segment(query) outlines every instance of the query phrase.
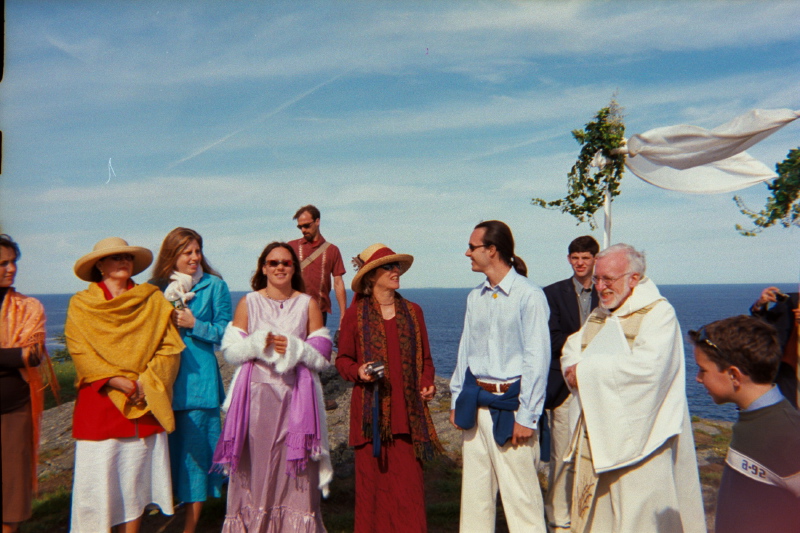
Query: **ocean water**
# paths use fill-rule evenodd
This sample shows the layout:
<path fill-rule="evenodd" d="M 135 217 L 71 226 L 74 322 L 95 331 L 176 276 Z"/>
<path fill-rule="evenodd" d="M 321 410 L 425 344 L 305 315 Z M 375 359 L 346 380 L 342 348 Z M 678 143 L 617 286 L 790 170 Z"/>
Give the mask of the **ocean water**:
<path fill-rule="evenodd" d="M 727 420 L 732 421 L 736 419 L 736 409 L 730 404 L 718 406 L 711 401 L 704 388 L 694 380 L 697 370 L 686 335 L 690 330 L 716 320 L 739 314 L 748 314 L 750 305 L 757 299 L 764 285 L 759 284 L 732 284 L 728 285 L 660 285 L 659 289 L 675 308 L 687 346 L 686 359 L 687 393 L 691 414 L 706 418 Z M 437 374 L 449 378 L 454 370 L 469 289 L 435 289 L 400 289 L 401 294 L 406 298 L 419 304 L 423 310 L 430 340 L 432 354 Z M 53 295 L 33 295 L 43 303 L 47 312 L 48 320 L 47 326 L 48 346 L 51 350 L 61 347 L 55 338 L 62 333 L 70 295 L 57 294 Z M 328 318 L 329 327 L 334 331 L 339 321 L 337 309 Z M 234 305 L 246 293 L 234 291 L 232 298 Z M 798 287 L 790 285 L 777 285 L 786 292 L 794 292 Z M 348 293 L 348 302 L 352 296 Z"/>

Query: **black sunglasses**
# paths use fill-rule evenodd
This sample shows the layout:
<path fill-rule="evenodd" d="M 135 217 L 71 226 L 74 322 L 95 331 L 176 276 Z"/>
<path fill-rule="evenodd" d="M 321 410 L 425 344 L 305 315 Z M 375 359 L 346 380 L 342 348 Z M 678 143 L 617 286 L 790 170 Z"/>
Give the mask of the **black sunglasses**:
<path fill-rule="evenodd" d="M 294 261 L 290 260 L 268 260 L 264 262 L 268 266 L 273 268 L 277 268 L 278 266 L 282 265 L 288 268 L 288 267 L 292 267 Z"/>
<path fill-rule="evenodd" d="M 385 270 L 390 271 L 395 268 L 401 270 L 401 264 L 398 262 L 393 262 L 391 263 L 387 263 L 379 266 L 383 269 Z"/>
<path fill-rule="evenodd" d="M 313 221 L 312 223 L 300 224 L 297 225 L 297 228 L 302 230 L 303 229 L 308 229 L 313 225 Z"/>

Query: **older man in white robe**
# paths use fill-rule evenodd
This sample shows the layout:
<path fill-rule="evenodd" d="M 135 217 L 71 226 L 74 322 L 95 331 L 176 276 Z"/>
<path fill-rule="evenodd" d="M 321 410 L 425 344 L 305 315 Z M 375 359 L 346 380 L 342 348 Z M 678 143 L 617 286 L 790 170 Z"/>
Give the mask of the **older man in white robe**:
<path fill-rule="evenodd" d="M 673 307 L 661 296 L 655 284 L 645 276 L 644 256 L 629 245 L 617 244 L 596 255 L 594 283 L 599 293 L 600 303 L 580 330 L 568 339 L 563 350 L 562 363 L 565 379 L 576 397 L 571 415 L 573 426 L 570 458 L 577 463 L 572 514 L 572 531 L 580 533 L 705 532 L 706 526 L 691 424 L 685 390 L 685 371 L 682 335 Z"/>

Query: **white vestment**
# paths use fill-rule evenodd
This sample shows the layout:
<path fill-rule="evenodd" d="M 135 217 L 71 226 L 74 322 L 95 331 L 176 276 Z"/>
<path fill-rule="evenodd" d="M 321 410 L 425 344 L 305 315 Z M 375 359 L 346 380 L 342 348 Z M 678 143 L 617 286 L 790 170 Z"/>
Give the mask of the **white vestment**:
<path fill-rule="evenodd" d="M 576 364 L 578 389 L 572 406 L 571 423 L 574 432 L 582 411 L 589 439 L 594 470 L 599 477 L 596 504 L 609 505 L 610 512 L 593 512 L 594 520 L 589 523 L 589 529 L 600 533 L 677 532 L 706 532 L 706 526 L 691 424 L 685 390 L 685 368 L 682 335 L 673 307 L 665 300 L 658 303 L 645 315 L 631 349 L 619 320 L 660 299 L 661 295 L 653 282 L 644 277 L 625 302 L 607 318 L 602 328 L 582 352 L 581 345 L 586 324 L 566 341 L 561 362 L 564 370 Z M 599 308 L 594 313 L 610 314 L 606 310 Z M 623 512 L 626 507 L 638 512 Z"/>

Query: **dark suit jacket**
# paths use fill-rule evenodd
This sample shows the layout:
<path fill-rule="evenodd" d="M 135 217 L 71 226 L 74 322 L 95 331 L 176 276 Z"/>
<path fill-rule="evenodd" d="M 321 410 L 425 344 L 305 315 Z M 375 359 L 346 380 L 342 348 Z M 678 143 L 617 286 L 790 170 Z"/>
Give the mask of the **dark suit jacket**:
<path fill-rule="evenodd" d="M 756 310 L 751 308 L 751 314 L 772 325 L 777 331 L 782 353 L 785 351 L 786 345 L 790 338 L 795 325 L 795 318 L 792 310 L 798 308 L 798 293 L 789 293 L 789 301 L 778 302 L 767 310 Z M 784 361 L 780 365 L 775 381 L 781 391 L 794 407 L 798 407 L 796 361 Z"/>
<path fill-rule="evenodd" d="M 581 328 L 579 305 L 571 276 L 570 278 L 548 285 L 544 290 L 550 309 L 549 325 L 551 344 L 551 361 L 545 401 L 545 409 L 552 409 L 562 404 L 569 394 L 569 390 L 563 378 L 560 361 L 562 349 L 567 338 Z M 591 309 L 595 308 L 599 301 L 597 291 L 593 288 L 591 298 Z"/>

